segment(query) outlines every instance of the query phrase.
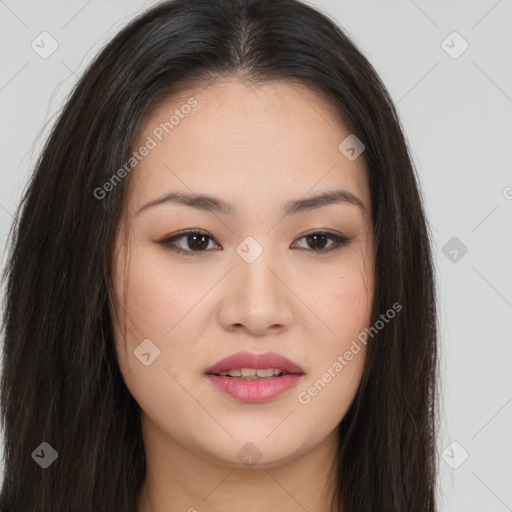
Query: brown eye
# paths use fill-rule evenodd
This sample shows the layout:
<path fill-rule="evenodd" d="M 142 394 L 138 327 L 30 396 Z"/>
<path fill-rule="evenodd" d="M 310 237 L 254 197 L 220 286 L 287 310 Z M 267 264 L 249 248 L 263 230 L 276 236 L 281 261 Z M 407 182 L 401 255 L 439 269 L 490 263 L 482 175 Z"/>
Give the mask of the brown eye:
<path fill-rule="evenodd" d="M 309 246 L 316 250 L 324 250 L 327 245 L 329 241 L 329 237 L 324 234 L 314 234 L 306 236 L 307 244 L 308 242 Z"/>
<path fill-rule="evenodd" d="M 190 231 L 180 233 L 164 239 L 158 242 L 174 252 L 190 255 L 205 253 L 212 249 L 221 248 L 218 244 L 213 243 L 213 247 L 209 247 L 210 242 L 215 240 L 205 232 L 197 231 Z M 306 247 L 299 247 L 310 251 L 308 252 L 315 252 L 321 255 L 340 248 L 346 245 L 351 239 L 337 234 L 324 232 L 313 232 L 300 237 L 299 240 L 306 239 Z"/>
<path fill-rule="evenodd" d="M 205 250 L 208 246 L 208 238 L 210 238 L 205 235 L 199 234 L 190 234 L 185 236 L 189 247 L 195 250 Z"/>
<path fill-rule="evenodd" d="M 184 232 L 167 238 L 159 242 L 170 249 L 179 253 L 199 253 L 208 251 L 209 242 L 214 240 L 211 236 L 206 233 L 198 231 L 191 231 L 187 232 Z M 178 240 L 181 244 L 177 244 Z"/>
<path fill-rule="evenodd" d="M 303 236 L 298 240 L 305 239 L 307 245 L 306 249 L 309 249 L 314 252 L 325 253 L 345 246 L 351 239 L 343 236 L 337 235 L 333 233 L 319 232 L 314 232 Z M 330 239 L 333 243 L 328 244 Z"/>

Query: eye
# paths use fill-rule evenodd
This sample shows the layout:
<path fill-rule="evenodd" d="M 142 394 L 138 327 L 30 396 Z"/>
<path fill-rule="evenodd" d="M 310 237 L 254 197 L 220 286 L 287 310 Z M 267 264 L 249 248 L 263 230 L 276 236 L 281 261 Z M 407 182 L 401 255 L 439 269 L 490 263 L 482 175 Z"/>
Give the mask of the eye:
<path fill-rule="evenodd" d="M 188 254 L 202 252 L 206 252 L 209 244 L 209 240 L 214 240 L 211 236 L 204 232 L 194 230 L 180 233 L 164 239 L 159 242 L 161 244 L 178 253 L 183 253 Z M 184 245 L 188 246 L 190 249 L 183 248 L 176 244 L 177 241 L 181 241 L 184 240 Z"/>
<path fill-rule="evenodd" d="M 178 253 L 190 255 L 194 253 L 203 253 L 209 250 L 221 247 L 217 244 L 209 248 L 210 242 L 215 240 L 205 232 L 194 230 L 190 231 L 182 232 L 162 240 L 159 243 L 171 250 Z M 305 239 L 309 247 L 301 248 L 314 252 L 322 254 L 338 249 L 348 244 L 351 238 L 327 232 L 318 231 L 304 235 L 297 240 Z M 326 246 L 330 240 L 332 244 Z"/>
<path fill-rule="evenodd" d="M 351 238 L 339 235 L 333 233 L 317 231 L 302 236 L 297 240 L 305 239 L 309 247 L 314 247 L 309 251 L 321 253 L 326 253 L 340 248 L 348 244 Z M 330 240 L 333 242 L 326 248 L 326 244 Z"/>

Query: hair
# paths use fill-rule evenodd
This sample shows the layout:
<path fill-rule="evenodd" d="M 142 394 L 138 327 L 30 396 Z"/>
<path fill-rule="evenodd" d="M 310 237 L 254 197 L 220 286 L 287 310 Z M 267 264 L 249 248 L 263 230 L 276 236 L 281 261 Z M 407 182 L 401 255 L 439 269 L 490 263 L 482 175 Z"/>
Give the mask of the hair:
<path fill-rule="evenodd" d="M 1 418 L 5 444 L 5 472 L 0 495 L 0 512 L 136 512 L 137 499 L 145 476 L 145 456 L 139 406 L 126 388 L 115 354 L 112 325 L 112 254 L 115 235 L 125 204 L 129 176 L 119 182 L 101 201 L 93 193 L 128 160 L 143 118 L 171 93 L 231 75 L 253 83 L 297 80 L 325 97 L 344 123 L 365 145 L 364 158 L 370 187 L 375 253 L 375 290 L 371 313 L 373 322 L 396 301 L 404 308 L 368 345 L 364 371 L 356 396 L 339 427 L 339 446 L 333 476 L 336 486 L 333 508 L 347 512 L 375 511 L 402 512 L 434 512 L 436 475 L 435 440 L 437 429 L 437 342 L 435 287 L 430 241 L 418 180 L 394 104 L 375 70 L 341 28 L 325 14 L 297 0 L 173 0 L 156 5 L 133 20 L 106 45 L 79 80 L 51 132 L 18 209 L 11 232 L 9 257 L 3 278 L 6 282 L 1 403 Z M 57 462 L 43 471 L 30 455 L 45 440 L 58 452 Z"/>

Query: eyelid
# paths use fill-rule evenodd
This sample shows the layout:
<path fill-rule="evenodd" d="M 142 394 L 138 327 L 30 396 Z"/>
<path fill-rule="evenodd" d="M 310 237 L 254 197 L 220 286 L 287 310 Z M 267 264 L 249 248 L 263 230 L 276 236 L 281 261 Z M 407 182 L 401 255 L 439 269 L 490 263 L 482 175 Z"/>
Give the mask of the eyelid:
<path fill-rule="evenodd" d="M 211 249 L 207 250 L 199 251 L 195 251 L 185 250 L 179 247 L 172 246 L 172 242 L 186 237 L 190 235 L 199 235 L 204 236 L 212 240 L 216 240 L 208 232 L 196 229 L 192 229 L 188 230 L 185 230 L 174 234 L 170 236 L 165 237 L 158 242 L 174 252 L 193 256 L 198 256 L 204 253 L 205 254 L 211 251 Z M 215 243 L 219 246 L 221 244 Z"/>
<path fill-rule="evenodd" d="M 301 250 L 320 256 L 342 248 L 348 244 L 354 237 L 348 237 L 342 234 L 319 228 L 309 231 L 298 236 L 294 241 L 300 240 L 306 237 L 317 234 L 327 236 L 332 242 L 328 249 L 318 249 L 298 248 Z M 223 248 L 215 240 L 215 238 L 207 232 L 197 229 L 191 229 L 182 231 L 165 237 L 157 242 L 163 245 L 172 251 L 180 254 L 184 254 L 192 256 L 198 256 L 209 253 L 212 249 L 207 249 L 200 251 L 196 251 L 186 250 L 172 245 L 172 242 L 186 237 L 190 235 L 199 235 L 204 236 L 215 242 L 217 246 Z"/>
<path fill-rule="evenodd" d="M 313 249 L 301 249 L 314 254 L 319 255 L 326 254 L 341 248 L 347 245 L 353 237 L 348 237 L 340 233 L 336 233 L 328 230 L 314 229 L 303 234 L 299 236 L 296 240 L 300 240 L 306 237 L 311 236 L 317 234 L 326 236 L 333 241 L 330 247 L 326 249 L 315 250 Z"/>

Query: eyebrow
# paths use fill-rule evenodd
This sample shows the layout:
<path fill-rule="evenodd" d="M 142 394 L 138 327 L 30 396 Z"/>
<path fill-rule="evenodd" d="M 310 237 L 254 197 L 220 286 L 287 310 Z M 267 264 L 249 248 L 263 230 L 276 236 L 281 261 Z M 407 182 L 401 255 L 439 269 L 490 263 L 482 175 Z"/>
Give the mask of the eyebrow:
<path fill-rule="evenodd" d="M 235 216 L 235 210 L 232 205 L 222 200 L 209 195 L 184 192 L 170 192 L 146 204 L 138 210 L 137 215 L 143 211 L 158 205 L 168 203 L 172 203 L 189 206 L 207 212 L 218 213 L 231 216 Z M 352 193 L 345 190 L 333 190 L 308 197 L 289 201 L 282 206 L 282 210 L 285 216 L 293 215 L 309 211 L 333 204 L 346 204 L 358 207 L 365 213 L 366 209 L 362 200 Z"/>

